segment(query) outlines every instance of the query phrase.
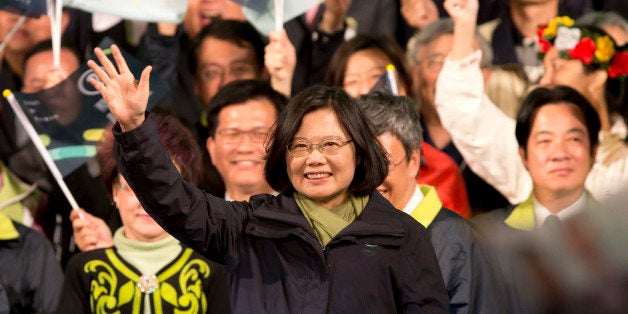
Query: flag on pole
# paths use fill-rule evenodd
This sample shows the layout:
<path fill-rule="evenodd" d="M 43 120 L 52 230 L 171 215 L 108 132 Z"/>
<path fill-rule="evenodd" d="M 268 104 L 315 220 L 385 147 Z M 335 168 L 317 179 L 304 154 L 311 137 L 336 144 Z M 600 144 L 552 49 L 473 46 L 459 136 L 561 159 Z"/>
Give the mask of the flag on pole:
<path fill-rule="evenodd" d="M 163 22 L 180 23 L 184 17 L 188 4 L 188 0 L 90 0 L 62 0 L 65 6 L 71 7 L 94 13 L 103 13 L 124 18 L 125 19 L 152 22 Z"/>
<path fill-rule="evenodd" d="M 373 93 L 378 92 L 395 96 L 399 95 L 398 91 L 398 87 L 396 79 L 396 70 L 393 64 L 388 64 L 386 67 L 386 71 L 380 77 L 373 87 L 370 89 L 369 94 Z"/>
<path fill-rule="evenodd" d="M 115 121 L 100 93 L 88 83 L 88 78 L 96 76 L 87 65 L 83 64 L 80 69 L 72 74 L 65 80 L 51 88 L 32 94 L 18 93 L 14 94 L 17 101 L 26 113 L 52 159 L 64 177 L 96 154 L 96 146 L 101 139 L 105 126 Z M 167 91 L 168 87 L 156 74 L 150 77 L 151 91 L 148 108 L 152 108 L 156 103 Z M 144 67 L 141 63 L 127 53 L 123 51 L 123 55 L 135 77 L 139 78 Z M 109 48 L 113 42 L 107 37 L 99 46 L 113 60 Z M 91 58 L 96 60 L 95 55 Z"/>
<path fill-rule="evenodd" d="M 242 5 L 244 14 L 249 22 L 261 33 L 268 36 L 271 31 L 277 29 L 277 25 L 282 25 L 286 22 L 304 13 L 312 7 L 320 4 L 323 0 L 231 0 L 234 2 Z M 283 8 L 275 8 L 275 3 L 283 3 Z M 278 19 L 274 18 L 277 15 L 284 15 Z"/>

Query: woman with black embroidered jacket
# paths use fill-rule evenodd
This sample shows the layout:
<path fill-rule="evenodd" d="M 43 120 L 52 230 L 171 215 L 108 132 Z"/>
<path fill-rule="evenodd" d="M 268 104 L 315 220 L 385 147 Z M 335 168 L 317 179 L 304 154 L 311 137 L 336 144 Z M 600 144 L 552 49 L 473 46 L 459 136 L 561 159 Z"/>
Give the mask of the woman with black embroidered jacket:
<path fill-rule="evenodd" d="M 281 114 L 268 142 L 265 173 L 267 181 L 280 195 L 260 195 L 252 197 L 250 202 L 228 202 L 213 196 L 182 180 L 155 133 L 154 120 L 145 112 L 149 88 L 150 67 L 144 70 L 138 84 L 130 73 L 117 47 L 111 46 L 117 69 L 99 49 L 95 50 L 103 69 L 92 60 L 88 63 L 100 80 L 91 79 L 91 83 L 100 91 L 118 122 L 114 128 L 116 155 L 119 169 L 137 195 L 144 207 L 170 234 L 210 259 L 227 264 L 230 280 L 231 309 L 237 313 L 390 313 L 399 312 L 443 313 L 448 311 L 448 299 L 432 246 L 424 228 L 407 215 L 398 211 L 375 190 L 387 174 L 387 158 L 356 103 L 342 89 L 320 86 L 311 87 L 295 97 Z"/>
<path fill-rule="evenodd" d="M 65 273 L 65 280 L 58 308 L 58 313 L 185 313 L 229 313 L 227 274 L 224 266 L 208 260 L 180 243 L 156 223 L 141 206 L 134 192 L 119 173 L 113 155 L 113 135 L 107 131 L 104 141 L 100 144 L 97 155 L 101 168 L 101 176 L 118 210 L 123 225 L 114 233 L 112 247 L 95 249 L 77 254 L 69 260 Z M 178 119 L 170 115 L 154 115 L 158 136 L 162 140 L 171 159 L 181 171 L 181 175 L 192 182 L 198 182 L 201 164 L 200 151 L 191 131 L 182 125 Z M 97 225 L 99 219 L 84 212 L 82 230 Z M 88 236 L 89 231 L 75 232 L 75 237 Z M 111 239 L 110 230 L 104 226 L 109 234 L 107 238 Z"/>

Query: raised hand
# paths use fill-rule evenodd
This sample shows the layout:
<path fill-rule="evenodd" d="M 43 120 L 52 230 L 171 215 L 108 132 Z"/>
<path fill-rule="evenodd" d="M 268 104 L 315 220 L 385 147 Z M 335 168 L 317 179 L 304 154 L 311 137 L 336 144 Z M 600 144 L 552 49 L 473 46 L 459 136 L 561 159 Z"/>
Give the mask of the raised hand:
<path fill-rule="evenodd" d="M 433 0 L 402 0 L 400 10 L 403 17 L 408 24 L 409 25 L 417 29 L 421 29 L 438 19 L 439 15 L 437 7 Z"/>
<path fill-rule="evenodd" d="M 120 125 L 123 131 L 132 130 L 141 124 L 144 120 L 149 94 L 149 82 L 151 67 L 147 66 L 142 72 L 139 83 L 135 79 L 128 67 L 119 49 L 116 45 L 111 45 L 111 52 L 117 65 L 117 69 L 100 48 L 95 48 L 94 52 L 102 65 L 102 69 L 94 60 L 88 60 L 88 66 L 92 69 L 100 81 L 90 77 L 89 81 L 100 93 L 103 97 L 112 113 Z"/>
<path fill-rule="evenodd" d="M 474 45 L 475 41 L 475 32 L 477 21 L 477 15 L 479 8 L 479 4 L 478 0 L 445 0 L 444 6 L 454 22 L 454 27 L 453 46 L 449 56 L 451 60 L 459 60 L 463 59 L 475 51 Z"/>
<path fill-rule="evenodd" d="M 291 89 L 292 79 L 296 65 L 296 50 L 289 40 L 285 30 L 279 31 L 272 31 L 269 36 L 270 42 L 265 48 L 264 62 L 271 78 L 271 84 L 274 89 L 287 97 L 291 97 Z"/>
<path fill-rule="evenodd" d="M 471 22 L 475 25 L 479 8 L 479 0 L 445 0 L 444 7 L 455 23 L 466 22 Z"/>

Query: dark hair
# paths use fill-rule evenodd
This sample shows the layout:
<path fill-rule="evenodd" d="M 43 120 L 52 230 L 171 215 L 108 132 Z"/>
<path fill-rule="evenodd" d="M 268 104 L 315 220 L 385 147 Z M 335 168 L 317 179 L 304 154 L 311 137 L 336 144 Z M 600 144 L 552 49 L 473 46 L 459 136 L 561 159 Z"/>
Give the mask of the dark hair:
<path fill-rule="evenodd" d="M 394 96 L 377 92 L 359 97 L 358 104 L 367 118 L 373 125 L 378 136 L 384 133 L 389 132 L 396 136 L 402 144 L 406 155 L 406 159 L 410 159 L 413 151 L 421 148 L 423 130 L 421 125 L 419 112 L 411 99 L 403 96 Z"/>
<path fill-rule="evenodd" d="M 39 53 L 43 52 L 52 51 L 52 40 L 45 40 L 39 42 L 29 49 L 26 53 L 24 57 L 22 66 L 24 71 L 26 66 L 27 61 L 33 56 Z M 78 52 L 75 47 L 68 42 L 61 42 L 61 50 L 65 50 L 70 52 L 77 58 L 79 65 L 82 61 L 82 60 Z"/>
<path fill-rule="evenodd" d="M 586 98 L 572 88 L 565 86 L 558 86 L 551 88 L 539 87 L 530 92 L 525 98 L 518 113 L 515 133 L 519 145 L 527 154 L 527 142 L 537 114 L 540 108 L 548 104 L 566 103 L 571 104 L 577 108 L 579 112 L 574 113 L 577 119 L 581 121 L 586 126 L 590 143 L 590 154 L 593 154 L 594 149 L 598 144 L 598 135 L 600 128 L 600 120 L 597 112 Z"/>
<path fill-rule="evenodd" d="M 220 89 L 216 95 L 212 99 L 209 104 L 209 109 L 203 113 L 201 124 L 207 128 L 209 137 L 213 137 L 219 123 L 218 118 L 221 111 L 226 107 L 237 104 L 241 104 L 249 100 L 256 99 L 268 99 L 274 106 L 278 116 L 287 103 L 287 98 L 272 88 L 269 82 L 262 80 L 250 79 L 252 80 L 238 80 L 231 82 Z"/>
<path fill-rule="evenodd" d="M 265 41 L 261 34 L 248 22 L 233 20 L 226 20 L 218 19 L 205 26 L 194 39 L 189 53 L 188 64 L 190 72 L 194 75 L 197 73 L 198 60 L 200 53 L 200 48 L 205 39 L 210 37 L 230 42 L 240 47 L 253 49 L 256 57 L 256 71 L 259 75 L 264 67 L 264 55 Z"/>
<path fill-rule="evenodd" d="M 375 136 L 374 130 L 353 99 L 341 88 L 316 85 L 306 89 L 294 97 L 280 115 L 269 141 L 270 145 L 267 150 L 267 159 L 265 169 L 265 177 L 270 186 L 277 191 L 284 193 L 295 192 L 294 187 L 288 178 L 286 161 L 287 147 L 300 127 L 304 116 L 309 113 L 317 110 L 327 108 L 333 111 L 351 139 L 354 145 L 357 163 L 353 179 L 349 187 L 350 194 L 358 196 L 371 194 L 381 183 L 387 175 L 387 160 L 385 151 Z"/>
<path fill-rule="evenodd" d="M 156 122 L 158 134 L 163 144 L 174 163 L 178 165 L 182 177 L 186 180 L 194 184 L 200 183 L 202 172 L 202 158 L 199 146 L 193 132 L 174 116 L 166 113 L 161 113 L 156 110 L 150 113 L 150 117 Z M 117 181 L 118 170 L 114 156 L 113 150 L 114 138 L 111 129 L 111 125 L 104 131 L 104 140 L 99 144 L 97 154 L 97 159 L 101 167 L 101 176 L 107 190 L 111 195 L 112 192 L 112 184 Z"/>
<path fill-rule="evenodd" d="M 349 58 L 354 54 L 360 51 L 371 49 L 376 49 L 384 53 L 395 67 L 402 82 L 405 86 L 407 92 L 410 93 L 411 87 L 411 78 L 406 61 L 404 52 L 397 42 L 391 38 L 387 37 L 374 37 L 366 35 L 358 35 L 350 40 L 345 42 L 338 47 L 333 56 L 327 68 L 324 80 L 324 83 L 329 86 L 343 86 L 347 66 Z"/>

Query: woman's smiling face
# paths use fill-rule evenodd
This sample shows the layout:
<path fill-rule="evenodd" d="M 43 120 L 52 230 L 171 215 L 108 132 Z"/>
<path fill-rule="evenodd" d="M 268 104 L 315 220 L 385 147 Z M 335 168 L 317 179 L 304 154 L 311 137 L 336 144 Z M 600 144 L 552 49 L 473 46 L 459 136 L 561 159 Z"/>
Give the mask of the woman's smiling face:
<path fill-rule="evenodd" d="M 296 157 L 287 152 L 286 156 L 287 170 L 289 178 L 295 190 L 313 200 L 323 207 L 330 209 L 344 202 L 349 196 L 348 188 L 353 179 L 356 166 L 355 148 L 351 142 L 341 147 L 337 154 L 329 155 L 323 154 L 317 149 L 317 145 L 312 146 L 312 152 L 305 156 Z M 312 144 L 319 144 L 323 139 L 334 138 L 345 142 L 351 140 L 345 129 L 341 125 L 335 113 L 330 108 L 324 108 L 306 114 L 301 121 L 301 125 L 292 141 L 305 141 Z"/>

